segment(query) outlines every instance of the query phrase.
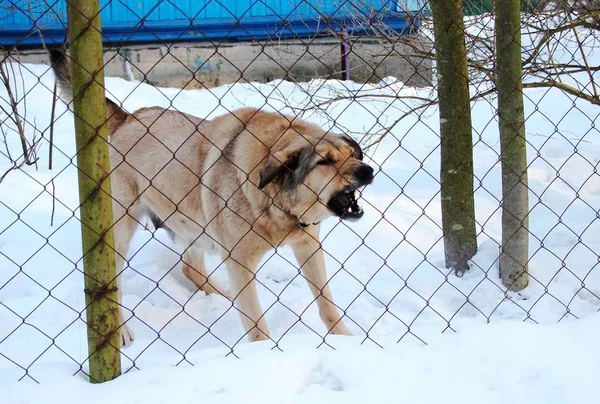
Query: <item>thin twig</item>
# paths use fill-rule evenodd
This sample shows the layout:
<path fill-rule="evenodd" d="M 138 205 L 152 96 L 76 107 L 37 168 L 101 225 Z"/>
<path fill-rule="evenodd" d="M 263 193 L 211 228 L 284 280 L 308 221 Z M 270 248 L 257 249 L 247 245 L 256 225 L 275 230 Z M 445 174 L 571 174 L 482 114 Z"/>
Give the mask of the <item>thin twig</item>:
<path fill-rule="evenodd" d="M 11 171 L 19 169 L 25 164 L 25 161 L 24 160 L 19 163 L 13 162 L 13 165 L 0 176 L 0 183 L 4 182 L 3 181 Z"/>
<path fill-rule="evenodd" d="M 25 164 L 31 165 L 35 162 L 31 160 L 30 151 L 30 146 L 26 138 L 23 124 L 18 109 L 18 104 L 12 89 L 9 76 L 6 71 L 5 64 L 7 59 L 5 59 L 0 65 L 0 78 L 6 90 L 11 111 L 7 111 L 4 107 L 0 106 L 3 112 L 8 115 L 15 124 L 17 128 L 17 132 L 20 138 L 23 155 Z"/>
<path fill-rule="evenodd" d="M 49 170 L 53 170 L 53 159 L 54 137 L 54 129 L 55 113 L 57 101 L 57 89 L 58 91 L 57 81 L 55 80 L 53 88 L 53 96 L 52 101 L 50 121 L 49 134 L 49 161 L 48 166 Z"/>

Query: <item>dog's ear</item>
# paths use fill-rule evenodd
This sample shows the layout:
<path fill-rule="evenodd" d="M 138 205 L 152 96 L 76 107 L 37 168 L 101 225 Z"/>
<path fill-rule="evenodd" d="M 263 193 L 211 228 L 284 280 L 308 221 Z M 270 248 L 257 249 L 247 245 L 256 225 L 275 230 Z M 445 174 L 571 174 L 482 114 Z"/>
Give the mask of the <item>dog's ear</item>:
<path fill-rule="evenodd" d="M 261 189 L 274 180 L 282 176 L 286 171 L 292 173 L 298 167 L 300 160 L 301 152 L 300 150 L 289 153 L 284 151 L 271 156 L 269 158 L 266 164 L 260 171 L 260 178 L 259 189 Z"/>
<path fill-rule="evenodd" d="M 350 146 L 350 147 L 354 149 L 356 158 L 362 161 L 363 159 L 363 152 L 359 144 L 348 135 L 341 135 L 342 140 Z"/>

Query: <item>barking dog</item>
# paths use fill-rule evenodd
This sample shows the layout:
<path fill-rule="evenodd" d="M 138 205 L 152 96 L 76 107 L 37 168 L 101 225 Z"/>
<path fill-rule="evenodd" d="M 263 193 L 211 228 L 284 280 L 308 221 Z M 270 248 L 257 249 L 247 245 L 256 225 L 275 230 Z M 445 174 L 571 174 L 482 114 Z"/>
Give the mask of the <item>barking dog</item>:
<path fill-rule="evenodd" d="M 317 303 L 320 316 L 330 333 L 351 335 L 335 306 L 326 276 L 324 257 L 319 238 L 320 222 L 332 216 L 348 220 L 358 219 L 364 214 L 356 201 L 357 190 L 373 181 L 373 168 L 363 162 L 363 153 L 359 145 L 347 135 L 327 132 L 315 125 L 293 117 L 246 108 L 209 120 L 157 107 L 143 108 L 130 115 L 107 98 L 107 124 L 110 136 L 115 245 L 118 271 L 123 267 L 134 232 L 148 216 L 157 226 L 166 228 L 177 242 L 185 246 L 183 272 L 202 291 L 225 294 L 210 283 L 204 264 L 205 253 L 218 254 L 226 264 L 232 289 L 229 294 L 235 303 L 250 341 L 269 339 L 269 331 L 257 294 L 255 272 L 261 259 L 267 252 L 284 244 L 290 245 Z M 51 62 L 65 102 L 72 99 L 68 61 L 61 51 L 51 51 Z M 127 346 L 135 339 L 120 309 L 122 345 Z M 122 290 L 119 284 L 119 304 Z"/>

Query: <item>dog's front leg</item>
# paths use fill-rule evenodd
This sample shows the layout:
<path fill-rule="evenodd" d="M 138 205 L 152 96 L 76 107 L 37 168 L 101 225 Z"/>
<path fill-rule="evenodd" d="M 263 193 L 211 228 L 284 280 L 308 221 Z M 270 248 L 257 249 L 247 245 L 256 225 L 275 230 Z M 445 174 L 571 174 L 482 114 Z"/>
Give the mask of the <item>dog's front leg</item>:
<path fill-rule="evenodd" d="M 226 259 L 226 265 L 229 275 L 232 288 L 232 294 L 235 304 L 240 313 L 243 325 L 250 341 L 252 342 L 269 339 L 269 330 L 258 298 L 255 275 L 257 263 L 246 260 L 236 259 L 230 257 Z"/>
<path fill-rule="evenodd" d="M 319 239 L 319 225 L 312 225 L 303 230 L 307 233 L 298 240 L 292 243 L 292 248 L 304 276 L 316 300 L 319 310 L 320 317 L 327 327 L 328 331 L 333 334 L 352 335 L 340 316 L 334 303 L 332 295 L 327 279 L 324 256 Z"/>

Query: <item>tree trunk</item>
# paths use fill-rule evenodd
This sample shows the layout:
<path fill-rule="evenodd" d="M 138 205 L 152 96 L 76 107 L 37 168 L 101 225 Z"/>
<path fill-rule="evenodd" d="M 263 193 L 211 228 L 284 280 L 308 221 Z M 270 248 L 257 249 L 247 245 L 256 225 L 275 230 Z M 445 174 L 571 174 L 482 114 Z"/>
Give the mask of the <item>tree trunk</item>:
<path fill-rule="evenodd" d="M 430 5 L 433 15 L 437 70 L 440 118 L 441 156 L 441 166 L 440 170 L 442 221 L 446 267 L 454 269 L 459 277 L 468 267 L 468 261 L 477 251 L 474 203 L 473 176 L 473 146 L 471 122 L 471 114 L 465 41 L 465 30 L 462 12 L 462 0 L 431 0 Z"/>
<path fill-rule="evenodd" d="M 528 189 L 525 129 L 522 86 L 520 13 L 520 0 L 496 0 L 495 5 L 496 22 L 495 22 L 497 59 L 496 64 L 496 84 L 498 92 L 498 106 L 502 177 L 502 249 L 500 259 L 500 275 L 503 285 L 513 291 L 521 290 L 528 285 Z"/>
<path fill-rule="evenodd" d="M 120 343 L 115 261 L 112 208 L 112 201 L 110 193 L 110 171 L 107 129 L 105 125 L 106 115 L 103 68 L 103 51 L 101 37 L 98 0 L 68 1 L 68 11 L 72 83 L 75 122 L 81 221 L 85 283 L 90 382 L 98 383 L 113 379 L 121 374 L 120 361 Z"/>

